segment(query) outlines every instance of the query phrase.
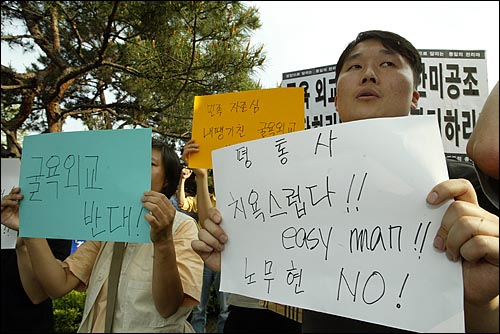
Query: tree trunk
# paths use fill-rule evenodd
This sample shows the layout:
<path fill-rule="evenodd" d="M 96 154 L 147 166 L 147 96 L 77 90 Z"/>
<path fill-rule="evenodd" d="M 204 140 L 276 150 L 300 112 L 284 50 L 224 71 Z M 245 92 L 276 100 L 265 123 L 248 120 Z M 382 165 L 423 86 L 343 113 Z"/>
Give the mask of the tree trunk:
<path fill-rule="evenodd" d="M 52 101 L 46 104 L 46 112 L 48 124 L 48 130 L 50 133 L 57 132 L 61 132 L 62 130 L 62 124 L 63 120 L 60 114 L 59 101 Z"/>

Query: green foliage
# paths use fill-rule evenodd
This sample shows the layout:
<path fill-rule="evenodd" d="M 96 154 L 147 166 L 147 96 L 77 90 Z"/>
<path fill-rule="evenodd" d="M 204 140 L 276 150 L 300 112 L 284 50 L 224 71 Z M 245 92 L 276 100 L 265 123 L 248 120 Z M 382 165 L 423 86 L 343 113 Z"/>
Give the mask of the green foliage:
<path fill-rule="evenodd" d="M 2 43 L 28 51 L 38 46 L 39 56 L 36 63 L 29 65 L 24 72 L 18 72 L 2 63 L 2 110 L 8 110 L 7 114 L 2 113 L 2 131 L 12 143 L 18 144 L 17 132 L 21 130 L 60 131 L 67 116 L 80 119 L 91 129 L 105 129 L 130 126 L 146 127 L 173 140 L 189 140 L 192 123 L 194 97 L 261 88 L 253 78 L 256 70 L 264 67 L 265 55 L 262 45 L 254 45 L 251 40 L 252 33 L 261 27 L 258 10 L 240 1 L 2 1 L 0 8 L 2 16 Z M 19 27 L 20 33 L 11 32 L 11 26 Z"/>
<path fill-rule="evenodd" d="M 74 290 L 64 296 L 53 300 L 53 304 L 55 328 L 55 333 L 76 333 L 79 327 L 82 317 L 86 294 L 85 292 L 79 292 Z"/>
<path fill-rule="evenodd" d="M 85 292 L 79 292 L 74 290 L 64 296 L 53 300 L 53 304 L 55 328 L 55 333 L 76 333 L 81 322 L 85 302 L 86 294 Z M 217 318 L 219 311 L 219 303 L 213 284 L 211 287 L 209 300 L 206 311 L 207 313 L 207 318 Z"/>

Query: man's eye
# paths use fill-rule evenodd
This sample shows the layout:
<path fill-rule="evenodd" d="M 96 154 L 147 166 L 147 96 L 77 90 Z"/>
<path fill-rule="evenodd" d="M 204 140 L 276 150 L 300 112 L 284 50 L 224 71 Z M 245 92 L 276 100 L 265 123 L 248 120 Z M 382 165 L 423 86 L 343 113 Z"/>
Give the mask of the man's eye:
<path fill-rule="evenodd" d="M 361 68 L 361 65 L 355 64 L 356 65 L 352 65 L 347 69 L 349 70 L 353 69 L 357 69 Z"/>
<path fill-rule="evenodd" d="M 387 62 L 383 62 L 381 65 L 384 67 L 389 67 L 394 66 L 394 63 L 389 61 L 385 61 Z"/>

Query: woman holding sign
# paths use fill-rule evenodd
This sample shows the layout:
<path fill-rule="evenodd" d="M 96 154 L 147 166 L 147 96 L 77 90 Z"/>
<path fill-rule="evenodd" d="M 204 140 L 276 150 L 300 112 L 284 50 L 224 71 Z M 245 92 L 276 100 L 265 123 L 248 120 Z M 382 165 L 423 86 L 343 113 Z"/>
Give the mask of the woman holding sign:
<path fill-rule="evenodd" d="M 151 243 L 130 243 L 124 245 L 123 257 L 116 262 L 121 264 L 118 283 L 109 284 L 112 259 L 116 243 L 112 242 L 87 241 L 61 263 L 50 252 L 46 239 L 28 238 L 19 238 L 17 248 L 18 255 L 22 260 L 21 275 L 25 289 L 35 304 L 45 295 L 55 298 L 63 296 L 74 289 L 87 291 L 84 313 L 79 332 L 194 332 L 187 319 L 192 309 L 199 301 L 202 282 L 203 263 L 199 257 L 191 248 L 191 241 L 197 239 L 197 223 L 190 217 L 177 211 L 168 199 L 175 192 L 181 169 L 180 161 L 175 151 L 159 140 L 153 138 L 152 149 L 152 161 L 151 190 L 145 191 L 141 199 L 144 208 L 150 212 L 144 216 L 150 225 Z M 24 198 L 18 187 L 2 200 L 2 222 L 19 220 L 18 203 Z M 116 303 L 107 302 L 116 295 Z M 109 311 L 109 306 L 114 307 L 114 311 Z"/>

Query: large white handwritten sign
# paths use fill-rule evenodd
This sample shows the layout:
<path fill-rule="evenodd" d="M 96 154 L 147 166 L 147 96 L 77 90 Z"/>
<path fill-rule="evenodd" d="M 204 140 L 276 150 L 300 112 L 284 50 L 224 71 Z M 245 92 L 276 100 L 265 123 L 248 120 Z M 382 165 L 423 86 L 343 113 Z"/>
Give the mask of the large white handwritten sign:
<path fill-rule="evenodd" d="M 223 253 L 221 290 L 261 299 L 415 331 L 464 331 L 463 308 L 463 288 L 461 264 L 450 261 L 433 247 L 433 239 L 449 202 L 437 207 L 427 205 L 425 198 L 434 185 L 448 178 L 440 132 L 433 116 L 418 116 L 367 120 L 345 123 L 246 142 L 213 151 L 213 162 L 216 185 L 217 205 L 223 216 L 223 227 L 230 238 Z"/>

